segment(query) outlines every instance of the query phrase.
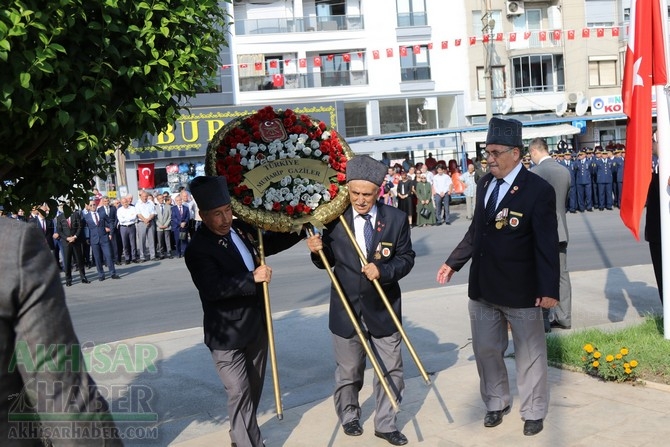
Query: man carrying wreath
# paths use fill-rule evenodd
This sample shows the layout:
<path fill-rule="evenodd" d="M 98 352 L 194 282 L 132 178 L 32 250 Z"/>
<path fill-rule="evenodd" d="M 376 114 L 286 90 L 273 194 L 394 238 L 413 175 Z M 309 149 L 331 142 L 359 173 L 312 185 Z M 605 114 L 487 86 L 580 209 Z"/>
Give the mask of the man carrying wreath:
<path fill-rule="evenodd" d="M 185 261 L 200 297 L 204 313 L 203 326 L 205 343 L 210 350 L 218 373 L 228 395 L 228 410 L 230 422 L 230 434 L 234 447 L 261 447 L 263 442 L 256 416 L 264 380 L 268 346 L 268 336 L 265 326 L 262 282 L 270 283 L 272 271 L 268 265 L 260 265 L 257 249 L 253 244 L 257 230 L 239 219 L 233 219 L 231 201 L 225 178 L 221 176 L 199 176 L 191 182 L 190 189 L 200 211 L 202 223 L 185 251 Z M 282 251 L 296 244 L 302 238 L 297 234 L 266 233 L 263 240 L 265 252 L 269 255 Z"/>
<path fill-rule="evenodd" d="M 397 318 L 401 320 L 401 292 L 398 281 L 410 272 L 414 264 L 415 253 L 412 248 L 408 219 L 404 212 L 377 201 L 387 168 L 384 164 L 366 156 L 354 156 L 346 164 L 346 178 L 351 204 L 345 209 L 343 216 L 353 230 L 356 241 L 368 262 L 364 267 L 342 221 L 337 219 L 326 226 L 323 236 L 317 235 L 308 238 L 307 243 L 314 264 L 321 269 L 326 267 L 318 254 L 322 249 L 328 261 L 332 265 L 355 316 L 389 380 L 389 386 L 397 401 L 401 401 L 404 384 L 401 351 L 401 336 L 372 281 L 379 281 Z M 349 436 L 360 436 L 363 432 L 360 422 L 361 413 L 359 394 L 362 387 L 366 362 L 365 349 L 334 285 L 331 289 L 329 327 L 333 335 L 336 361 L 334 402 L 344 433 Z M 396 415 L 392 403 L 375 375 L 374 385 L 376 405 L 374 423 L 375 435 L 394 445 L 405 445 L 408 441 L 396 426 Z"/>

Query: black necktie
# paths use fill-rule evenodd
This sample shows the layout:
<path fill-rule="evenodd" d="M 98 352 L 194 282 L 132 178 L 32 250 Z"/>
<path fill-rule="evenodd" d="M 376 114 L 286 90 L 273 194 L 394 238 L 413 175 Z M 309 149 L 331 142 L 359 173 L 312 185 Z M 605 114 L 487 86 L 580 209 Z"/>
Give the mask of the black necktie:
<path fill-rule="evenodd" d="M 364 230 L 364 237 L 367 254 L 368 256 L 372 253 L 373 235 L 373 230 L 371 222 L 371 214 L 364 214 L 360 216 L 365 219 Z"/>
<path fill-rule="evenodd" d="M 497 206 L 498 195 L 500 186 L 504 181 L 504 179 L 497 179 L 496 184 L 488 200 L 486 207 L 486 213 L 487 223 L 493 220 L 495 216 L 495 213 Z"/>

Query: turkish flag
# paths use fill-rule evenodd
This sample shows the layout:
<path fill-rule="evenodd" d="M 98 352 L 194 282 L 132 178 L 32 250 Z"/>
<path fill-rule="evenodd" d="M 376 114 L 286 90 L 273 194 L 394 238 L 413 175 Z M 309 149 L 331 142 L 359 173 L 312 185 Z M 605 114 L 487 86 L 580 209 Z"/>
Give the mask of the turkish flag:
<path fill-rule="evenodd" d="M 524 34 L 524 39 L 527 40 L 531 37 L 531 32 L 529 31 L 525 31 Z"/>
<path fill-rule="evenodd" d="M 586 28 L 583 28 L 582 31 L 582 38 L 589 38 L 590 36 L 590 29 Z"/>
<path fill-rule="evenodd" d="M 662 20 L 667 12 L 661 12 L 659 0 L 631 0 L 630 32 L 626 54 L 622 89 L 623 109 L 628 118 L 626 134 L 626 162 L 624 166 L 623 188 L 620 215 L 624 223 L 638 240 L 641 215 L 644 208 L 651 179 L 652 141 L 652 112 L 651 95 L 652 85 L 666 85 L 667 78 Z"/>
<path fill-rule="evenodd" d="M 427 46 L 428 50 L 432 50 L 433 48 L 433 43 L 431 42 L 427 44 Z"/>
<path fill-rule="evenodd" d="M 402 46 L 399 48 L 400 56 L 405 57 L 407 56 L 407 48 L 403 46 Z"/>
<path fill-rule="evenodd" d="M 306 68 L 306 59 L 304 58 L 300 58 L 299 61 L 299 67 L 302 68 Z"/>
<path fill-rule="evenodd" d="M 393 49 L 391 48 L 387 48 L 386 51 L 386 56 L 389 57 L 393 57 Z"/>
<path fill-rule="evenodd" d="M 513 32 L 509 33 L 509 41 L 512 42 L 516 42 L 516 32 Z"/>
<path fill-rule="evenodd" d="M 273 86 L 277 88 L 280 88 L 284 86 L 284 78 L 283 74 L 277 73 L 275 74 L 274 74 L 272 78 Z"/>
<path fill-rule="evenodd" d="M 458 47 L 461 45 L 461 39 L 455 39 L 455 46 Z"/>
<path fill-rule="evenodd" d="M 562 36 L 562 34 L 561 30 L 554 30 L 553 33 L 553 39 L 556 41 L 560 40 Z"/>
<path fill-rule="evenodd" d="M 448 49 L 448 41 L 442 41 L 441 44 L 441 48 L 444 49 Z"/>
<path fill-rule="evenodd" d="M 620 31 L 618 27 L 615 27 L 611 29 L 612 37 L 618 37 L 620 33 Z"/>
<path fill-rule="evenodd" d="M 421 51 L 421 47 L 418 45 L 414 45 L 413 48 L 413 54 L 420 54 Z"/>
<path fill-rule="evenodd" d="M 155 187 L 154 163 L 138 163 L 138 169 L 137 167 L 138 175 L 138 187 L 141 189 L 151 189 Z"/>
<path fill-rule="evenodd" d="M 349 53 L 344 53 L 342 56 L 343 61 L 348 63 L 349 62 L 351 61 L 351 57 Z"/>
<path fill-rule="evenodd" d="M 497 33 L 496 36 L 495 40 L 498 41 L 503 41 L 503 33 Z"/>
<path fill-rule="evenodd" d="M 482 40 L 484 43 L 488 43 L 490 40 L 490 35 L 488 34 L 484 34 Z"/>
<path fill-rule="evenodd" d="M 469 39 L 469 41 L 471 46 L 476 44 L 476 40 L 477 40 L 475 36 L 471 36 Z"/>
<path fill-rule="evenodd" d="M 263 70 L 263 64 L 260 62 L 255 62 L 254 66 L 256 71 L 260 71 Z"/>
<path fill-rule="evenodd" d="M 604 37 L 604 28 L 598 28 L 597 27 L 596 32 L 597 37 L 601 38 Z"/>
<path fill-rule="evenodd" d="M 329 61 L 333 61 L 334 57 L 334 55 L 332 54 L 328 54 L 327 56 L 327 60 Z"/>
<path fill-rule="evenodd" d="M 317 56 L 316 55 L 313 59 L 313 65 L 318 68 L 322 66 L 322 62 L 321 57 Z"/>
<path fill-rule="evenodd" d="M 546 31 L 540 31 L 539 34 L 539 41 L 546 41 L 547 35 Z"/>
<path fill-rule="evenodd" d="M 222 69 L 226 70 L 231 68 L 231 65 L 227 64 L 226 65 L 222 65 Z"/>
<path fill-rule="evenodd" d="M 285 58 L 284 63 L 286 67 L 290 66 L 292 59 L 286 59 Z"/>
<path fill-rule="evenodd" d="M 277 68 L 278 64 L 277 60 L 271 60 L 269 64 L 270 66 L 270 68 Z"/>
<path fill-rule="evenodd" d="M 568 33 L 568 40 L 574 40 L 575 38 L 575 30 L 568 30 L 567 35 Z"/>
<path fill-rule="evenodd" d="M 380 57 L 379 50 L 373 50 L 373 59 L 379 59 Z"/>

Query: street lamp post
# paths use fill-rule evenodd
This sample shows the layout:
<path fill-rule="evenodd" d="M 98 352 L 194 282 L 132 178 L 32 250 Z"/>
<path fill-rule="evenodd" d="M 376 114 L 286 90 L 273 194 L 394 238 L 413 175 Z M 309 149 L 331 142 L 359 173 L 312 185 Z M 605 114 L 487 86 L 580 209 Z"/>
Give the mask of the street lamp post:
<path fill-rule="evenodd" d="M 483 0 L 484 12 L 481 20 L 483 25 L 482 32 L 482 36 L 488 36 L 488 39 L 483 43 L 485 59 L 484 70 L 485 93 L 486 115 L 486 122 L 488 123 L 492 117 L 492 85 L 491 67 L 493 36 L 492 36 L 495 25 L 495 20 L 491 17 L 490 8 L 490 0 Z"/>

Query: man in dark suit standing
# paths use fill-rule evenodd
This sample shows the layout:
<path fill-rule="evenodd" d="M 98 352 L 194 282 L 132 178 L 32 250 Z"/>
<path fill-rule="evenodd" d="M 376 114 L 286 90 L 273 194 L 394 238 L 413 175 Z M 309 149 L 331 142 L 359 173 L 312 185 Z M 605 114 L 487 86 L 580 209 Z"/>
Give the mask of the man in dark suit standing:
<path fill-rule="evenodd" d="M 63 246 L 63 261 L 66 278 L 66 286 L 72 286 L 72 257 L 74 256 L 80 275 L 81 283 L 90 283 L 86 276 L 82 250 L 83 224 L 80 215 L 78 211 L 74 211 L 71 216 L 67 217 L 63 214 L 58 215 L 56 223 L 56 234 Z"/>
<path fill-rule="evenodd" d="M 188 207 L 182 203 L 182 199 L 178 194 L 175 198 L 175 204 L 171 210 L 172 231 L 175 242 L 177 254 L 179 258 L 183 257 L 188 246 L 190 213 Z"/>
<path fill-rule="evenodd" d="M 47 217 L 49 213 L 49 206 L 45 203 L 40 206 L 33 208 L 31 215 L 28 220 L 28 222 L 35 224 L 41 229 L 47 245 L 53 256 L 55 251 L 54 236 L 55 229 L 54 226 L 54 220 Z"/>
<path fill-rule="evenodd" d="M 272 270 L 268 265 L 259 265 L 258 253 L 252 243 L 257 237 L 257 230 L 238 219 L 233 219 L 232 208 L 226 182 L 224 177 L 200 176 L 191 181 L 190 188 L 201 214 L 203 222 L 186 251 L 185 261 L 200 297 L 204 313 L 204 341 L 210 350 L 219 376 L 228 394 L 228 414 L 230 421 L 230 435 L 235 446 L 261 447 L 263 442 L 256 415 L 262 392 L 267 355 L 268 339 L 265 323 L 262 282 L 270 283 Z M 294 234 L 266 233 L 264 237 L 264 248 L 267 256 L 288 249 L 302 238 Z"/>
<path fill-rule="evenodd" d="M 92 199 L 89 203 L 89 212 L 85 216 L 85 220 L 86 224 L 89 229 L 89 236 L 90 244 L 96 267 L 99 281 L 105 281 L 105 276 L 103 266 L 103 260 L 107 265 L 112 279 L 120 279 L 120 275 L 117 275 L 111 253 L 110 240 L 110 236 L 108 230 L 110 226 L 109 217 L 97 209 L 95 202 Z"/>
<path fill-rule="evenodd" d="M 112 261 L 119 264 L 118 242 L 117 240 L 119 236 L 118 229 L 119 222 L 117 216 L 117 208 L 110 204 L 110 200 L 108 196 L 102 196 L 98 209 L 100 214 L 104 213 L 105 214 L 101 217 L 108 222 L 109 226 L 104 228 L 109 237 L 110 243 L 110 248 L 112 256 Z"/>
<path fill-rule="evenodd" d="M 443 285 L 471 259 L 468 289 L 473 348 L 480 379 L 480 392 L 487 409 L 484 421 L 485 427 L 495 427 L 501 423 L 504 415 L 509 413 L 512 400 L 504 358 L 504 354 L 508 346 L 508 323 L 511 328 L 514 346 L 517 382 L 520 398 L 520 414 L 525 421 L 523 433 L 528 436 L 538 434 L 543 428 L 543 420 L 548 412 L 547 350 L 541 308 L 553 308 L 558 302 L 560 269 L 555 194 L 550 184 L 521 166 L 523 152 L 522 125 L 519 121 L 492 118 L 489 124 L 485 151 L 491 171 L 478 183 L 475 216 L 465 236 L 438 271 L 436 280 Z"/>
<path fill-rule="evenodd" d="M 386 173 L 386 165 L 367 156 L 355 156 L 347 162 L 346 174 L 351 205 L 343 213 L 369 263 L 362 267 L 358 254 L 339 219 L 327 225 L 323 236 L 315 235 L 307 239 L 313 262 L 318 268 L 325 268 L 318 254 L 321 249 L 331 264 L 352 309 L 378 358 L 381 367 L 385 372 L 397 401 L 401 401 L 404 384 L 400 334 L 372 281 L 378 279 L 397 317 L 401 321 L 401 292 L 398 281 L 410 272 L 414 264 L 415 253 L 412 248 L 407 215 L 402 211 L 377 201 L 380 186 Z M 360 436 L 363 432 L 360 422 L 361 414 L 359 395 L 363 383 L 366 360 L 365 350 L 334 286 L 331 289 L 329 324 L 333 337 L 337 366 L 335 374 L 336 382 L 334 397 L 336 411 L 345 434 L 351 436 Z M 393 445 L 405 445 L 408 439 L 398 430 L 394 408 L 376 377 L 374 383 L 376 403 L 374 423 L 376 436 L 384 439 Z"/>
<path fill-rule="evenodd" d="M 535 165 L 531 171 L 546 180 L 554 189 L 556 200 L 556 213 L 558 225 L 560 272 L 559 301 L 558 305 L 551 309 L 543 309 L 545 332 L 551 332 L 551 328 L 571 329 L 571 285 L 569 272 L 567 266 L 567 249 L 569 237 L 566 215 L 566 206 L 571 185 L 571 175 L 561 164 L 553 160 L 549 154 L 546 141 L 541 138 L 535 138 L 529 144 L 529 152 L 531 159 Z"/>

